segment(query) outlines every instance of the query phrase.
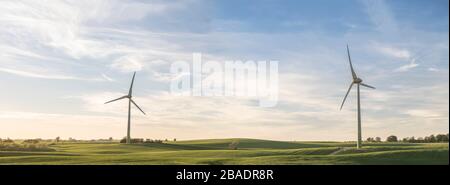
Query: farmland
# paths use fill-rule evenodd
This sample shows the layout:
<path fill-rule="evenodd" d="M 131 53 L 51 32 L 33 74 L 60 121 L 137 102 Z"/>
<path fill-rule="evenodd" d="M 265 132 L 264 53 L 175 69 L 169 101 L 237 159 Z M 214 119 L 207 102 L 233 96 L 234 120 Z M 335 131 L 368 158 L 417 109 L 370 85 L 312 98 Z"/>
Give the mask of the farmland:
<path fill-rule="evenodd" d="M 364 143 L 363 149 L 356 149 L 354 142 L 310 142 L 276 141 L 252 139 L 209 139 L 205 140 L 197 140 L 157 143 L 123 144 L 116 142 L 71 142 L 49 143 L 46 147 L 40 146 L 37 150 L 29 149 L 0 148 L 0 164 L 64 165 L 69 164 L 92 164 L 96 165 L 117 164 L 121 165 L 184 164 L 200 164 L 223 165 L 233 164 L 246 165 L 276 165 L 280 164 L 295 165 L 358 165 L 367 164 L 371 165 L 392 164 L 449 164 L 449 156 L 448 143 L 388 143 L 384 142 L 378 143 Z M 235 148 L 230 148 L 230 143 L 238 143 Z"/>

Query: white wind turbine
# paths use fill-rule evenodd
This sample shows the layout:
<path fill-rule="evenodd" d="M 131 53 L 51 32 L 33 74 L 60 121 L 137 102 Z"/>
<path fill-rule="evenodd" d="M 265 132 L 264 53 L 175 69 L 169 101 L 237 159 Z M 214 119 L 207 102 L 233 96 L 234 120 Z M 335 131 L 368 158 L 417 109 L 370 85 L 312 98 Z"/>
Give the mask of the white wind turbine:
<path fill-rule="evenodd" d="M 123 96 L 119 98 L 106 102 L 105 103 L 105 104 L 109 103 L 126 98 L 128 98 L 128 117 L 127 134 L 126 143 L 129 144 L 130 142 L 130 126 L 131 108 L 131 103 L 133 103 L 145 116 L 145 112 L 133 101 L 132 96 L 132 90 L 135 76 L 136 72 L 134 72 L 132 79 L 132 80 L 128 95 Z"/>
<path fill-rule="evenodd" d="M 364 81 L 358 77 L 355 72 L 352 65 L 349 49 L 348 44 L 347 46 L 347 50 L 349 62 L 353 80 L 349 87 L 347 92 L 342 102 L 340 109 L 341 110 L 349 93 L 355 83 L 357 86 L 357 108 L 358 128 L 358 133 L 357 148 L 361 148 L 362 144 L 361 125 L 361 115 L 360 96 L 360 85 L 366 87 L 373 89 L 375 89 L 375 87 L 374 87 L 361 82 Z"/>

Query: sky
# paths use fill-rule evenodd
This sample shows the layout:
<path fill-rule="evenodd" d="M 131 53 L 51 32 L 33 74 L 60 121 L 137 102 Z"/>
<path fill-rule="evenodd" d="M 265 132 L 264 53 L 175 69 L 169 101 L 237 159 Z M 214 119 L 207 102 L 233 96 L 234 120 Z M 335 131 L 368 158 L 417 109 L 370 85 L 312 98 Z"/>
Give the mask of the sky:
<path fill-rule="evenodd" d="M 137 71 L 133 98 L 148 115 L 141 115 L 136 108 L 132 109 L 132 138 L 175 138 L 179 140 L 211 138 L 256 138 L 292 141 L 298 140 L 345 141 L 356 139 L 356 91 L 352 91 L 343 109 L 339 112 L 339 106 L 351 81 L 345 44 L 350 46 L 353 64 L 358 75 L 369 84 L 375 86 L 377 90 L 361 89 L 363 138 L 394 135 L 402 137 L 449 133 L 449 0 L 343 0 L 339 1 L 257 0 L 242 1 L 234 0 L 173 0 L 75 0 L 71 1 L 17 0 L 3 0 L 0 4 L 0 138 L 74 138 L 78 139 L 121 138 L 126 135 L 127 101 L 120 101 L 105 105 L 104 102 L 127 93 L 132 74 Z M 192 61 L 193 52 L 202 53 L 205 60 L 279 60 L 279 100 L 277 106 L 265 108 L 257 106 L 253 98 L 173 96 L 170 92 L 170 64 L 177 60 Z"/>

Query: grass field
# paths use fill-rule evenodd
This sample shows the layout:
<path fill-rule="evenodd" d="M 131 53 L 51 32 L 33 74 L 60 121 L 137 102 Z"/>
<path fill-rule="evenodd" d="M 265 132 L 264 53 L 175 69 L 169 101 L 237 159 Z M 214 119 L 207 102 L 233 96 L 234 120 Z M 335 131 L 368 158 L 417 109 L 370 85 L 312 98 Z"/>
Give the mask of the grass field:
<path fill-rule="evenodd" d="M 289 142 L 248 139 L 213 139 L 209 140 L 200 140 L 169 142 L 165 143 L 131 144 L 130 145 L 115 143 L 61 143 L 49 145 L 50 150 L 30 151 L 0 151 L 0 164 L 127 164 L 135 165 L 142 164 L 254 164 L 258 165 L 275 164 L 290 164 L 294 165 L 309 164 L 369 164 L 373 165 L 380 164 L 449 164 L 449 156 L 448 143 L 419 144 L 401 143 L 366 143 L 363 149 L 356 150 L 352 142 Z M 230 150 L 228 145 L 234 141 L 238 141 L 237 150 Z"/>

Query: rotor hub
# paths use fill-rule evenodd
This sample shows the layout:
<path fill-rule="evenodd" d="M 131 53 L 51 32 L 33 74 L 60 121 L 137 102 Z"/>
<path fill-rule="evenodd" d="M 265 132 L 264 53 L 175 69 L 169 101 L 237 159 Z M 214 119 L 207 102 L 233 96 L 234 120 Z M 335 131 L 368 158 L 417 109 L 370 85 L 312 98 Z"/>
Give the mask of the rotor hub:
<path fill-rule="evenodd" d="M 362 81 L 362 79 L 358 78 L 356 78 L 356 80 L 355 78 L 353 82 L 356 83 L 361 83 Z"/>

